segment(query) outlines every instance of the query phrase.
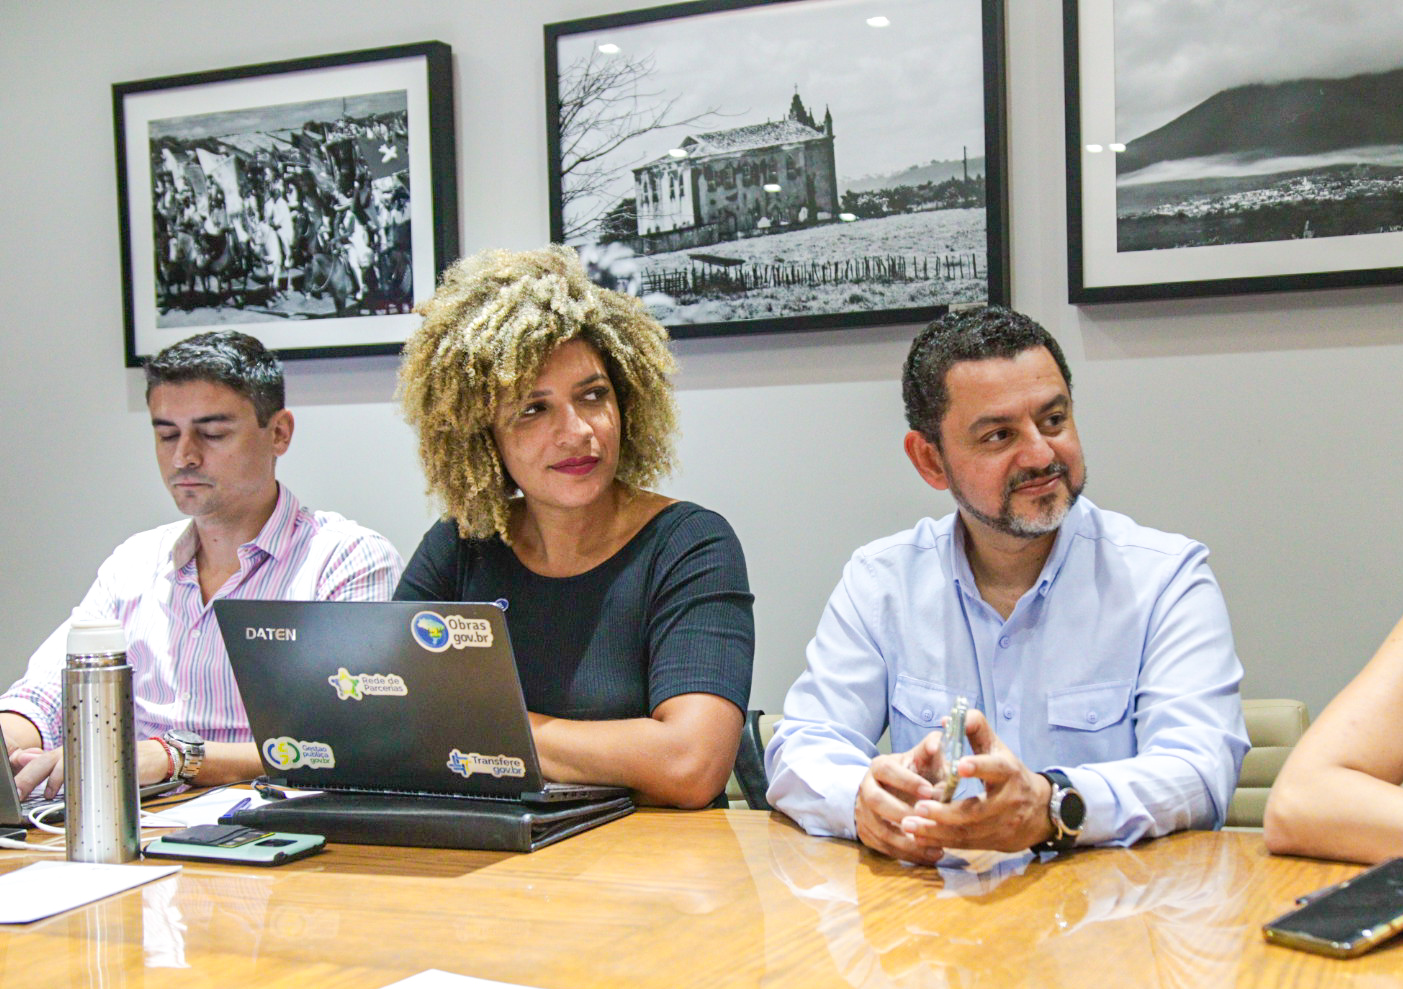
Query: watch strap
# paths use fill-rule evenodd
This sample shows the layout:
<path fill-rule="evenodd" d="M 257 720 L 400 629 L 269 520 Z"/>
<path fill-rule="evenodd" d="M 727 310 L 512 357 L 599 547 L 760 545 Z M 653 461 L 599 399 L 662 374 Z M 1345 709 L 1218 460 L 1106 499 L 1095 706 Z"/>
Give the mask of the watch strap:
<path fill-rule="evenodd" d="M 202 766 L 204 759 L 204 740 L 192 732 L 184 732 L 173 729 L 166 732 L 162 739 L 180 756 L 179 765 L 175 778 L 186 784 L 193 784 Z M 194 740 L 182 738 L 181 734 L 189 734 Z"/>

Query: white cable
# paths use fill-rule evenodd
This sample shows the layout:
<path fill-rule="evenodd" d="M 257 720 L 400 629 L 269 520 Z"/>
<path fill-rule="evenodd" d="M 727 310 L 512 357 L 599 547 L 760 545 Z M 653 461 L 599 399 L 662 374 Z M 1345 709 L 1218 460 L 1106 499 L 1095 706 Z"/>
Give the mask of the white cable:
<path fill-rule="evenodd" d="M 51 845 L 31 844 L 24 841 L 8 838 L 0 838 L 0 848 L 20 850 L 31 852 L 41 852 L 62 853 L 66 851 L 63 845 Z"/>
<path fill-rule="evenodd" d="M 39 807 L 29 812 L 28 817 L 29 823 L 35 828 L 51 834 L 65 834 L 67 829 L 44 823 L 44 819 L 55 811 L 63 808 L 64 804 L 60 802 Z"/>

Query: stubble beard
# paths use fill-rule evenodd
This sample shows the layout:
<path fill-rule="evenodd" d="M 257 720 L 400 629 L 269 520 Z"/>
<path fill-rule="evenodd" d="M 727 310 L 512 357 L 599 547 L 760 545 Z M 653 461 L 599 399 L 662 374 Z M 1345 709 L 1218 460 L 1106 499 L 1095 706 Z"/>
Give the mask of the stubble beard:
<path fill-rule="evenodd" d="M 1024 470 L 1012 476 L 1006 484 L 998 516 L 991 515 L 975 507 L 951 478 L 950 492 L 962 512 L 995 531 L 1021 539 L 1035 539 L 1056 531 L 1084 489 L 1086 481 L 1085 469 L 1078 484 L 1071 486 L 1069 468 L 1062 461 L 1055 461 L 1043 470 Z M 1035 514 L 1029 517 L 1014 514 L 1012 503 L 1014 489 L 1023 484 L 1051 476 L 1068 478 L 1068 492 L 1055 490 L 1036 501 Z"/>
<path fill-rule="evenodd" d="M 222 492 L 205 476 L 193 471 L 178 471 L 168 478 L 167 486 L 177 510 L 186 515 L 193 517 L 206 515 L 223 507 L 221 503 Z M 183 493 L 174 485 L 181 480 L 193 480 L 205 483 L 210 486 Z"/>

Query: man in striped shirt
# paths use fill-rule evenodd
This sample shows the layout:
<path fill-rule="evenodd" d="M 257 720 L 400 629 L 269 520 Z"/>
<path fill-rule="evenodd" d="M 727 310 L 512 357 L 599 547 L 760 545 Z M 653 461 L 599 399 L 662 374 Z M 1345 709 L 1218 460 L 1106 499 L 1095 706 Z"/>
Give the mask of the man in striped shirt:
<path fill-rule="evenodd" d="M 250 335 L 229 331 L 197 335 L 167 348 L 146 364 L 147 397 L 160 470 L 179 510 L 191 518 L 131 536 L 100 567 L 96 579 L 73 617 L 118 619 L 124 626 L 133 673 L 138 778 L 142 784 L 178 779 L 212 785 L 259 775 L 261 766 L 211 604 L 219 598 L 318 600 L 385 600 L 390 597 L 404 564 L 386 538 L 337 514 L 308 510 L 274 478 L 277 458 L 287 451 L 295 422 L 285 406 L 281 361 Z M 51 797 L 63 782 L 61 676 L 69 622 L 62 624 L 31 657 L 26 674 L 0 697 L 0 724 L 22 797 L 39 786 Z"/>

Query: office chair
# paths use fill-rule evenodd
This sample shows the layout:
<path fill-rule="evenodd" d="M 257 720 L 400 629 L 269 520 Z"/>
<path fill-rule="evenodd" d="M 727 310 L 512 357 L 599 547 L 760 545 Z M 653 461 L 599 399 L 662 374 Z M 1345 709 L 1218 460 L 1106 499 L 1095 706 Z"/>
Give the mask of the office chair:
<path fill-rule="evenodd" d="M 1229 806 L 1226 821 L 1226 827 L 1257 829 L 1262 828 L 1266 803 L 1272 785 L 1286 759 L 1309 725 L 1310 719 L 1304 702 L 1288 699 L 1243 700 L 1242 704 L 1251 748 L 1244 758 L 1240 779 Z"/>

